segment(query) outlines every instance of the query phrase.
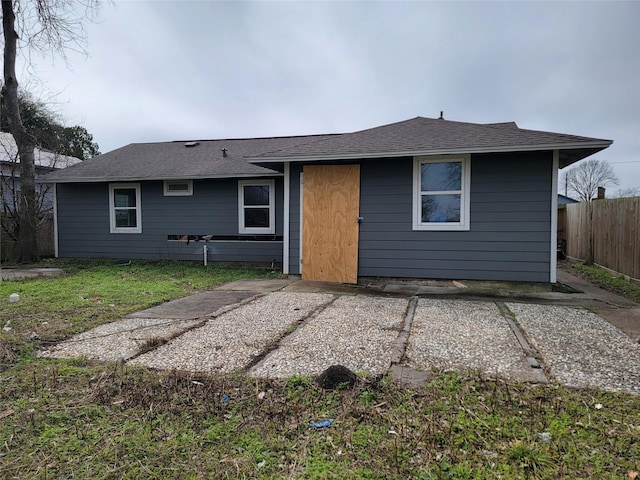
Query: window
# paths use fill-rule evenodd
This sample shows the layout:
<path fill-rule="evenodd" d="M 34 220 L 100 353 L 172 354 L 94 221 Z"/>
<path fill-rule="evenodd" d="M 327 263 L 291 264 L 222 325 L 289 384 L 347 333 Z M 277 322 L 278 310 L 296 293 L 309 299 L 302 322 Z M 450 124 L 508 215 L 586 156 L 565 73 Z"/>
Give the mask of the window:
<path fill-rule="evenodd" d="M 193 195 L 193 185 L 192 180 L 164 180 L 164 196 L 189 196 Z"/>
<path fill-rule="evenodd" d="M 457 157 L 444 156 L 440 157 L 414 157 L 414 197 L 413 230 L 469 230 L 470 180 L 470 160 L 468 156 Z"/>
<path fill-rule="evenodd" d="M 275 234 L 275 206 L 274 195 L 275 189 L 273 180 L 239 180 L 239 233 L 244 234 Z"/>
<path fill-rule="evenodd" d="M 140 184 L 109 184 L 110 221 L 110 233 L 142 233 L 140 199 Z"/>

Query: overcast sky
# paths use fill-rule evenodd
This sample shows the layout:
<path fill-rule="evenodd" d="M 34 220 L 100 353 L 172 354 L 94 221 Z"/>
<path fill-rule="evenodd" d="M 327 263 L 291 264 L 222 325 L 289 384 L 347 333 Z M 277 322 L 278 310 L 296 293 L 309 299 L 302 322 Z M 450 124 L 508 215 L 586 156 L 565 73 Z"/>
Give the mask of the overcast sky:
<path fill-rule="evenodd" d="M 88 57 L 69 52 L 67 61 L 32 58 L 32 67 L 21 71 L 19 81 L 40 96 L 56 95 L 56 109 L 68 124 L 82 124 L 93 134 L 103 153 L 134 142 L 348 132 L 421 116 L 437 118 L 442 109 L 446 119 L 479 123 L 514 121 L 522 128 L 574 134 L 615 140 L 612 147 L 592 157 L 611 161 L 624 189 L 640 185 L 640 2 L 459 2 L 221 2 L 158 1 L 103 4 L 98 23 L 86 24 Z"/>

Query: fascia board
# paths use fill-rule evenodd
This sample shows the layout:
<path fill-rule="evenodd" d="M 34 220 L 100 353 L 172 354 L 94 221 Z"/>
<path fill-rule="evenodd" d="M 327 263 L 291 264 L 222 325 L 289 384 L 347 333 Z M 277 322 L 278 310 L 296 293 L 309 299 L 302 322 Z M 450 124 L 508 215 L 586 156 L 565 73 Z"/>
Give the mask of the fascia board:
<path fill-rule="evenodd" d="M 336 160 L 346 160 L 368 158 L 381 158 L 415 156 L 445 155 L 454 154 L 502 153 L 519 151 L 564 150 L 594 148 L 605 149 L 611 145 L 614 141 L 606 141 L 602 142 L 586 142 L 560 145 L 554 144 L 533 145 L 525 146 L 508 146 L 500 147 L 441 149 L 401 151 L 368 153 L 317 155 L 283 157 L 245 157 L 245 160 L 250 163 L 273 163 L 286 161 L 291 162 L 300 162 Z"/>
<path fill-rule="evenodd" d="M 225 179 L 273 177 L 284 177 L 283 173 L 275 172 L 277 173 L 262 173 L 246 174 L 224 175 L 186 176 L 140 177 L 104 177 L 100 178 L 92 177 L 77 177 L 65 179 L 44 179 L 42 183 L 94 183 L 117 182 L 157 181 L 172 180 L 190 180 L 213 179 Z"/>

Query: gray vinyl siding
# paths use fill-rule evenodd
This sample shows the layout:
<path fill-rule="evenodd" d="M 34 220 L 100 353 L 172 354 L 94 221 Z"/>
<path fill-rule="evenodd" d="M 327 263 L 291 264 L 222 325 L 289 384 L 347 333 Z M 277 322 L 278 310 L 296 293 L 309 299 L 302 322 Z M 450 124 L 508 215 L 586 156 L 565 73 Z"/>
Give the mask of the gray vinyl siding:
<path fill-rule="evenodd" d="M 299 263 L 300 259 L 301 228 L 300 221 L 301 208 L 300 197 L 300 175 L 303 166 L 297 163 L 292 163 L 290 169 L 290 210 L 289 214 L 290 218 L 289 223 L 289 272 L 292 274 L 300 274 L 300 267 Z"/>
<path fill-rule="evenodd" d="M 360 214 L 363 218 L 360 226 L 358 275 L 363 276 L 549 282 L 550 275 L 552 153 L 546 152 L 471 155 L 470 231 L 412 231 L 412 192 L 413 158 L 362 161 L 361 166 Z M 291 252 L 290 267 L 292 273 L 299 273 L 299 170 L 292 167 L 291 196 Z"/>
<path fill-rule="evenodd" d="M 109 183 L 85 184 L 57 184 L 59 257 L 80 257 L 134 259 L 156 259 L 203 260 L 203 245 L 208 245 L 208 261 L 282 262 L 282 241 L 233 241 L 187 242 L 167 241 L 167 235 L 238 235 L 238 179 L 218 179 L 214 180 L 193 180 L 193 196 L 164 196 L 162 181 L 140 181 L 141 194 L 142 234 L 110 233 L 109 214 Z M 283 226 L 282 210 L 283 200 L 283 178 L 276 178 L 276 235 L 282 236 Z"/>

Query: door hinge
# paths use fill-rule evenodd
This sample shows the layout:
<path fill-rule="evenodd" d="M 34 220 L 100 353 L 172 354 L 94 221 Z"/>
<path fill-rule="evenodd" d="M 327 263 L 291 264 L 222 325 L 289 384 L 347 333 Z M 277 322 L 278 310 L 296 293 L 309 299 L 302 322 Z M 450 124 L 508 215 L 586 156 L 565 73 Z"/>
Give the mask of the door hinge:
<path fill-rule="evenodd" d="M 300 264 L 303 264 L 304 263 L 303 258 L 300 258 Z"/>

